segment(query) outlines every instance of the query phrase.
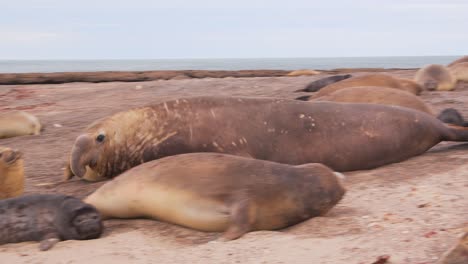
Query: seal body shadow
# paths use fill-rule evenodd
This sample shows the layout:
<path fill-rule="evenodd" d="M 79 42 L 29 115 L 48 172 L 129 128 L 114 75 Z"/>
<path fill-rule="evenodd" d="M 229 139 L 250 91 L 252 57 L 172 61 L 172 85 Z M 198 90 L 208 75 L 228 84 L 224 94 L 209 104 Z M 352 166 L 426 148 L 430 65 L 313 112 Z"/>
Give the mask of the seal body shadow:
<path fill-rule="evenodd" d="M 101 235 L 103 228 L 101 219 L 97 210 L 91 205 L 84 203 L 80 200 L 71 196 L 59 195 L 36 194 L 7 199 L 0 201 L 0 244 L 24 242 L 27 241 L 41 241 L 40 246 L 40 250 L 49 250 L 56 242 L 64 240 L 80 240 L 97 238 Z"/>
<path fill-rule="evenodd" d="M 164 221 L 202 231 L 223 232 L 222 240 L 235 239 L 250 231 L 259 230 L 275 230 L 296 224 L 309 218 L 325 214 L 340 201 L 345 193 L 345 189 L 334 172 L 322 164 L 310 164 L 295 166 L 217 153 L 193 153 L 172 156 L 145 163 L 129 170 L 102 186 L 84 200 L 97 208 L 105 218 L 132 218 L 145 217 Z"/>

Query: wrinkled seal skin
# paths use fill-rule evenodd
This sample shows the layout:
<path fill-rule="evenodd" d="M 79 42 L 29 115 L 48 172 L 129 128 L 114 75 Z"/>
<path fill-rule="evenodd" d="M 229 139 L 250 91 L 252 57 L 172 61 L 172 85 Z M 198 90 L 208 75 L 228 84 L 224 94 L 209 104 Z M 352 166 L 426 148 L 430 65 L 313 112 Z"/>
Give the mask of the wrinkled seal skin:
<path fill-rule="evenodd" d="M 332 102 L 305 102 L 293 100 L 264 98 L 224 97 L 195 97 L 168 101 L 149 106 L 118 113 L 95 123 L 89 127 L 85 133 L 77 137 L 70 156 L 70 171 L 79 177 L 91 181 L 101 180 L 113 177 L 130 168 L 151 160 L 173 155 L 196 152 L 218 152 L 295 165 L 309 163 L 322 163 L 337 171 L 348 171 L 368 169 L 404 160 L 422 153 L 441 141 L 468 141 L 468 132 L 460 128 L 449 128 L 433 116 L 411 109 L 371 104 L 336 103 Z"/>
<path fill-rule="evenodd" d="M 101 218 L 97 210 L 91 205 L 87 204 L 76 198 L 70 196 L 60 195 L 36 194 L 7 199 L 0 201 L 0 244 L 24 242 L 25 241 L 41 241 L 40 246 L 40 250 L 49 250 L 56 242 L 66 240 L 81 240 L 98 238 L 101 234 L 103 229 Z"/>
<path fill-rule="evenodd" d="M 449 67 L 449 70 L 456 80 L 459 81 L 468 82 L 468 62 L 464 62 L 462 63 L 458 63 Z"/>
<path fill-rule="evenodd" d="M 450 249 L 445 253 L 444 254 L 437 263 L 438 264 L 467 264 L 468 262 L 468 233 L 465 233 L 454 247 Z"/>
<path fill-rule="evenodd" d="M 314 81 L 309 84 L 304 88 L 296 91 L 294 92 L 315 92 L 326 86 L 349 78 L 353 76 L 350 74 L 345 74 L 343 75 L 335 75 L 322 78 L 318 80 Z"/>
<path fill-rule="evenodd" d="M 222 236 L 222 241 L 235 239 L 250 231 L 281 229 L 313 217 L 323 215 L 339 202 L 346 192 L 340 181 L 341 176 L 322 164 L 308 164 L 295 166 L 230 155 L 213 153 L 193 153 L 173 156 L 145 163 L 131 169 L 107 183 L 85 199 L 86 202 L 95 206 L 104 218 L 135 218 L 142 217 L 156 219 L 202 231 L 215 232 L 225 232 Z"/>
<path fill-rule="evenodd" d="M 312 101 L 327 101 L 347 103 L 368 103 L 386 105 L 391 105 L 405 107 L 421 111 L 433 115 L 433 110 L 421 99 L 415 95 L 401 90 L 383 87 L 361 86 L 363 87 L 351 87 L 338 90 L 336 92 L 311 100 Z"/>
<path fill-rule="evenodd" d="M 30 135 L 39 135 L 42 130 L 41 124 L 38 118 L 33 115 L 23 111 L 13 111 L 0 114 L 0 138 L 7 138 L 19 136 Z"/>
<path fill-rule="evenodd" d="M 422 91 L 422 87 L 418 84 L 411 80 L 400 78 L 395 77 L 385 74 L 367 74 L 365 75 L 352 77 L 332 84 L 326 86 L 321 89 L 312 95 L 311 94 L 311 98 L 317 98 L 323 96 L 328 95 L 337 91 L 341 89 L 352 87 L 365 86 L 375 86 L 391 88 L 403 90 L 411 93 L 417 95 Z"/>
<path fill-rule="evenodd" d="M 417 71 L 414 77 L 414 81 L 421 85 L 425 90 L 434 91 L 434 90 L 441 91 L 447 91 L 455 89 L 456 81 L 455 77 L 451 73 L 448 68 L 442 65 L 435 64 L 431 64 L 425 66 Z"/>
<path fill-rule="evenodd" d="M 24 167 L 23 163 L 22 154 L 20 151 L 11 149 L 10 148 L 0 147 L 0 199 L 10 198 L 18 196 L 22 194 L 24 190 Z"/>

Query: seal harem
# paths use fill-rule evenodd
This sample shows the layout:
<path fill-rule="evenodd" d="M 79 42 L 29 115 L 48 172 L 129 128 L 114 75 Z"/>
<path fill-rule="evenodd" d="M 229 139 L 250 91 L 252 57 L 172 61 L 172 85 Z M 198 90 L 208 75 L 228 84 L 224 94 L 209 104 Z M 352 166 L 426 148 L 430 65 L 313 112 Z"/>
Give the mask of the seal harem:
<path fill-rule="evenodd" d="M 322 164 L 308 164 L 295 166 L 217 153 L 194 153 L 173 156 L 145 163 L 129 170 L 102 186 L 95 192 L 83 200 L 95 206 L 104 218 L 131 218 L 144 217 L 157 219 L 202 231 L 215 232 L 224 232 L 221 239 L 226 240 L 235 239 L 250 231 L 280 229 L 326 213 L 341 200 L 345 192 L 338 175 Z"/>

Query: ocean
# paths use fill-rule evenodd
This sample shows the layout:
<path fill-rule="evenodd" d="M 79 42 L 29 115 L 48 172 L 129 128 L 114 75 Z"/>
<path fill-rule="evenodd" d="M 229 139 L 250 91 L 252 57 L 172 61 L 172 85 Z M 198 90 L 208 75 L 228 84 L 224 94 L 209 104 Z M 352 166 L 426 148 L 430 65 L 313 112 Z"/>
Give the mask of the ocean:
<path fill-rule="evenodd" d="M 109 71 L 139 71 L 162 70 L 248 70 L 261 69 L 284 70 L 311 69 L 325 70 L 339 68 L 418 68 L 428 64 L 446 64 L 460 57 L 460 56 L 406 56 L 384 57 L 352 57 L 330 58 L 245 58 L 237 59 L 233 58 L 219 59 L 159 59 L 137 60 L 0 60 L 0 73 L 57 72 Z"/>

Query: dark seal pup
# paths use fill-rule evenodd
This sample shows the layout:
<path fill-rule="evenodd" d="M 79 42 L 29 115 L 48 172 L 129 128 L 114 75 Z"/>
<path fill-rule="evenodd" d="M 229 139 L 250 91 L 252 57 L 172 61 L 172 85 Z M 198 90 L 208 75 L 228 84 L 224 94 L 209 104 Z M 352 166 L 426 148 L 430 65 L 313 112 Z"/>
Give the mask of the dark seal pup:
<path fill-rule="evenodd" d="M 309 84 L 304 88 L 296 91 L 294 92 L 315 92 L 328 85 L 334 83 L 335 83 L 349 78 L 353 76 L 350 74 L 347 74 L 343 75 L 335 75 L 322 78 L 314 81 Z"/>
<path fill-rule="evenodd" d="M 325 214 L 340 201 L 346 192 L 340 182 L 341 174 L 334 172 L 322 164 L 308 164 L 295 166 L 217 153 L 192 153 L 172 156 L 145 163 L 131 169 L 100 187 L 96 192 L 85 198 L 86 202 L 95 206 L 104 218 L 134 218 L 141 217 L 157 219 L 202 231 L 215 232 L 224 232 L 220 240 L 230 240 L 238 238 L 248 232 L 258 230 L 275 230 L 296 224 L 309 218 Z"/>
<path fill-rule="evenodd" d="M 99 238 L 103 229 L 102 222 L 99 214 L 93 206 L 87 204 L 76 198 L 70 196 L 60 195 L 36 194 L 7 199 L 0 201 L 0 244 L 24 242 L 25 241 L 41 241 L 39 248 L 42 250 L 49 250 L 57 241 L 70 240 L 81 240 Z"/>
<path fill-rule="evenodd" d="M 194 97 L 164 102 L 149 106 L 121 112 L 92 124 L 85 133 L 77 137 L 69 159 L 71 171 L 80 178 L 93 181 L 111 178 L 128 169 L 148 161 L 177 154 L 199 152 L 214 152 L 230 154 L 294 165 L 309 163 L 321 163 L 337 171 L 348 171 L 369 169 L 391 163 L 398 162 L 423 153 L 441 141 L 468 141 L 468 131 L 463 128 L 448 127 L 431 115 L 407 108 L 370 104 L 323 102 L 309 102 L 281 99 L 233 97 Z"/>

